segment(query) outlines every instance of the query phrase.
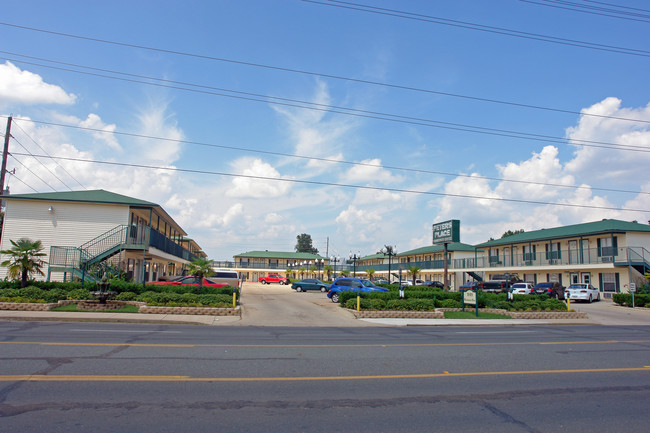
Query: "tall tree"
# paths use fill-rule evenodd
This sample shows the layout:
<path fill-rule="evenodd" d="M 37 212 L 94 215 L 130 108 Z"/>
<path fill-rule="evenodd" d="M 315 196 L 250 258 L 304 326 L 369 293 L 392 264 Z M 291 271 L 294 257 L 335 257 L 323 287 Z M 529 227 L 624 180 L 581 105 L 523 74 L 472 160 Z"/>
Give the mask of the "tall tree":
<path fill-rule="evenodd" d="M 510 230 L 506 231 L 501 237 L 502 238 L 522 233 L 524 233 L 524 229 L 519 229 L 521 230 L 513 230 L 515 231 Z"/>
<path fill-rule="evenodd" d="M 202 257 L 197 257 L 188 264 L 188 271 L 190 275 L 198 277 L 198 283 L 200 289 L 203 284 L 204 277 L 209 276 L 212 272 L 212 261 Z"/>
<path fill-rule="evenodd" d="M 295 248 L 296 252 L 303 253 L 308 253 L 315 254 L 319 253 L 317 248 L 313 247 L 311 235 L 304 233 L 297 236 L 297 242 Z"/>
<path fill-rule="evenodd" d="M 2 262 L 0 266 L 8 267 L 8 273 L 11 278 L 16 279 L 21 278 L 21 288 L 25 287 L 29 278 L 33 274 L 45 275 L 42 270 L 43 260 L 39 258 L 47 255 L 41 251 L 43 248 L 40 240 L 32 241 L 27 238 L 22 238 L 17 241 L 10 240 L 12 245 L 12 249 L 0 251 L 0 254 L 8 255 L 10 258 Z"/>

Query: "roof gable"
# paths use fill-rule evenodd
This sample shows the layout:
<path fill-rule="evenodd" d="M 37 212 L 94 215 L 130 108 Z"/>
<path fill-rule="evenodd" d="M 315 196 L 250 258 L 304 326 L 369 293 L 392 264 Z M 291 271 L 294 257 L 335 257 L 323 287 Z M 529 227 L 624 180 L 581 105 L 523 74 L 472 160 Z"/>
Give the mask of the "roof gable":
<path fill-rule="evenodd" d="M 520 233 L 495 240 L 476 245 L 478 247 L 484 247 L 538 241 L 542 240 L 566 238 L 580 236 L 585 236 L 617 232 L 619 233 L 630 232 L 641 232 L 650 233 L 650 225 L 618 220 L 608 219 L 599 221 L 565 226 Z"/>
<path fill-rule="evenodd" d="M 122 205 L 129 206 L 156 207 L 160 206 L 154 203 L 107 191 L 102 189 L 98 190 L 71 191 L 63 192 L 40 193 L 26 194 L 14 194 L 3 196 L 3 200 L 23 200 L 46 201 L 73 202 Z"/>
<path fill-rule="evenodd" d="M 310 260 L 321 259 L 326 260 L 326 258 L 321 256 L 317 254 L 307 253 L 292 252 L 270 251 L 266 250 L 264 251 L 254 251 L 238 254 L 233 257 L 238 258 L 259 258 L 280 259 L 303 260 Z"/>

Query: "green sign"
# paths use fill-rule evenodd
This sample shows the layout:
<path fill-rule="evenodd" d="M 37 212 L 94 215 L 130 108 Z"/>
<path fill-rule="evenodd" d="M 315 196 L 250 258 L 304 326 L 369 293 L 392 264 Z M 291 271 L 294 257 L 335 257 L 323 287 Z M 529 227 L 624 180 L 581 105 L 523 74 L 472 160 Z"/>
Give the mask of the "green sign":
<path fill-rule="evenodd" d="M 460 242 L 460 220 L 450 220 L 444 222 L 433 224 L 433 244 L 447 243 L 454 242 Z"/>
<path fill-rule="evenodd" d="M 476 304 L 476 292 L 475 292 L 471 290 L 468 290 L 463 293 L 463 301 L 465 304 L 474 305 Z"/>

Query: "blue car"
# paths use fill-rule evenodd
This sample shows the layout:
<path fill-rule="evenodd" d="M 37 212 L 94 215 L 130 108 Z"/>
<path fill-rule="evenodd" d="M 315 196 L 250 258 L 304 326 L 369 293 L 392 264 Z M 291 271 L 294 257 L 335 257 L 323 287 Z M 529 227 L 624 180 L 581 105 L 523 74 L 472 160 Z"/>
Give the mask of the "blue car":
<path fill-rule="evenodd" d="M 364 292 L 364 293 L 377 291 L 382 292 L 388 292 L 389 290 L 385 288 L 374 285 L 371 281 L 365 279 L 351 278 L 339 278 L 332 284 L 327 295 L 334 303 L 339 303 L 339 296 L 340 292 L 345 291 Z"/>

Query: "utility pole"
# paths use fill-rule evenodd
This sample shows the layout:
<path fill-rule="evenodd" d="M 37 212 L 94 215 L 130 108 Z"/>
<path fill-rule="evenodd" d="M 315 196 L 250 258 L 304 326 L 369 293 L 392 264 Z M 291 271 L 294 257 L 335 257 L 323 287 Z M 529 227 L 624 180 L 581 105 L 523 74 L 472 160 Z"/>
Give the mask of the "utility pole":
<path fill-rule="evenodd" d="M 12 116 L 9 116 L 8 118 L 5 136 L 4 145 L 4 149 L 2 159 L 2 163 L 0 177 L 0 195 L 4 195 L 5 185 L 5 177 L 7 161 L 9 143 L 10 135 L 11 128 Z"/>

